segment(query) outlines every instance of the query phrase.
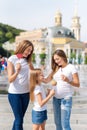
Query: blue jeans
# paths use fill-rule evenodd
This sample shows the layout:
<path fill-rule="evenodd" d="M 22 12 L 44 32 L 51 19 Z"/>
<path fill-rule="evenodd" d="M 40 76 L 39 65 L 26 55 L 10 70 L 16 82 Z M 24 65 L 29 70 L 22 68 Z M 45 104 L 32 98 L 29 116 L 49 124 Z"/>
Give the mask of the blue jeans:
<path fill-rule="evenodd" d="M 23 130 L 23 119 L 28 106 L 30 97 L 29 98 L 29 93 L 21 94 L 10 94 L 9 92 L 8 97 L 9 101 L 13 111 L 15 119 L 14 122 L 12 130 Z"/>
<path fill-rule="evenodd" d="M 66 98 L 67 99 L 62 98 L 64 99 L 58 99 L 55 97 L 53 97 L 53 103 L 54 117 L 54 121 L 56 125 L 56 130 L 71 130 L 70 125 L 70 119 L 72 104 L 72 97 Z"/>

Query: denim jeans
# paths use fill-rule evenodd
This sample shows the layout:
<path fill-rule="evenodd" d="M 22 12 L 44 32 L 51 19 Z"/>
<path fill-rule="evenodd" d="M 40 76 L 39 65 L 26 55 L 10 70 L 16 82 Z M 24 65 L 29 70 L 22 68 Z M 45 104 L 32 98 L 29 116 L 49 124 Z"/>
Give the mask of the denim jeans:
<path fill-rule="evenodd" d="M 71 130 L 70 125 L 70 119 L 72 104 L 72 97 L 67 98 L 63 99 L 65 98 L 61 99 L 57 99 L 56 97 L 53 97 L 53 103 L 54 117 L 54 121 L 56 126 L 56 130 Z"/>
<path fill-rule="evenodd" d="M 29 97 L 30 99 L 29 94 L 30 93 L 20 94 L 10 94 L 9 92 L 8 97 L 8 99 L 12 108 L 14 115 L 15 118 L 12 130 L 23 130 L 23 119 L 26 111 L 29 103 Z"/>
<path fill-rule="evenodd" d="M 38 111 L 32 110 L 32 123 L 35 124 L 41 124 L 47 120 L 47 110 L 42 111 Z"/>

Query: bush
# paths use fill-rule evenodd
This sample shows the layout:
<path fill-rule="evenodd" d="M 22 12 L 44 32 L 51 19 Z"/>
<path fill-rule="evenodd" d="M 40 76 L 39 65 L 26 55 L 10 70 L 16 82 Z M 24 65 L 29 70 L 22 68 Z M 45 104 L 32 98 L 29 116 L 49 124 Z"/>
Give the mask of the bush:
<path fill-rule="evenodd" d="M 87 64 L 87 56 L 85 56 L 85 64 Z"/>
<path fill-rule="evenodd" d="M 0 55 L 1 55 L 5 57 L 9 57 L 11 54 L 11 53 L 0 46 Z"/>
<path fill-rule="evenodd" d="M 6 90 L 0 90 L 0 94 L 8 94 L 8 91 Z"/>

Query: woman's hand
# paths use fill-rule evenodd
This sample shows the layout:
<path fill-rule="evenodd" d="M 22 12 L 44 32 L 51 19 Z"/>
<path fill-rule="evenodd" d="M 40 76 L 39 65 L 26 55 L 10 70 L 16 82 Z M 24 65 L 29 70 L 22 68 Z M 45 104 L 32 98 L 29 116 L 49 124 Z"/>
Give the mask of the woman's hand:
<path fill-rule="evenodd" d="M 8 73 L 8 80 L 10 83 L 14 81 L 16 79 L 19 72 L 21 68 L 21 67 L 20 63 L 17 63 L 15 67 L 16 70 L 14 72 L 14 65 L 10 62 L 8 61 L 7 71 Z"/>
<path fill-rule="evenodd" d="M 72 85 L 72 86 L 79 87 L 80 86 L 78 74 L 76 73 L 72 75 L 72 81 L 69 80 L 65 75 L 61 75 L 61 79 L 66 82 Z"/>
<path fill-rule="evenodd" d="M 21 68 L 21 64 L 19 63 L 17 63 L 15 69 L 16 67 L 16 71 L 18 74 Z"/>
<path fill-rule="evenodd" d="M 53 88 L 51 91 L 50 89 L 49 96 L 51 97 L 55 94 L 55 90 Z"/>
<path fill-rule="evenodd" d="M 66 76 L 62 74 L 61 77 L 62 80 L 66 82 L 69 82 L 69 80 Z"/>

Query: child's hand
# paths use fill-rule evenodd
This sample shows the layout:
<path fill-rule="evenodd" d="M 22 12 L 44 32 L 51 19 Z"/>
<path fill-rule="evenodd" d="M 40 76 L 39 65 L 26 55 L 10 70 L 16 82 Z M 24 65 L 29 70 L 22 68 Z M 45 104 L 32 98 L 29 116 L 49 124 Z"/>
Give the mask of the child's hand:
<path fill-rule="evenodd" d="M 42 80 L 43 83 L 47 80 L 43 77 Z"/>
<path fill-rule="evenodd" d="M 58 83 L 53 79 L 51 82 L 51 85 L 54 86 Z"/>
<path fill-rule="evenodd" d="M 49 94 L 51 97 L 55 94 L 55 90 L 53 89 L 51 90 L 50 90 Z"/>
<path fill-rule="evenodd" d="M 16 69 L 16 71 L 18 74 L 21 68 L 21 64 L 19 63 L 17 63 L 15 67 Z"/>

